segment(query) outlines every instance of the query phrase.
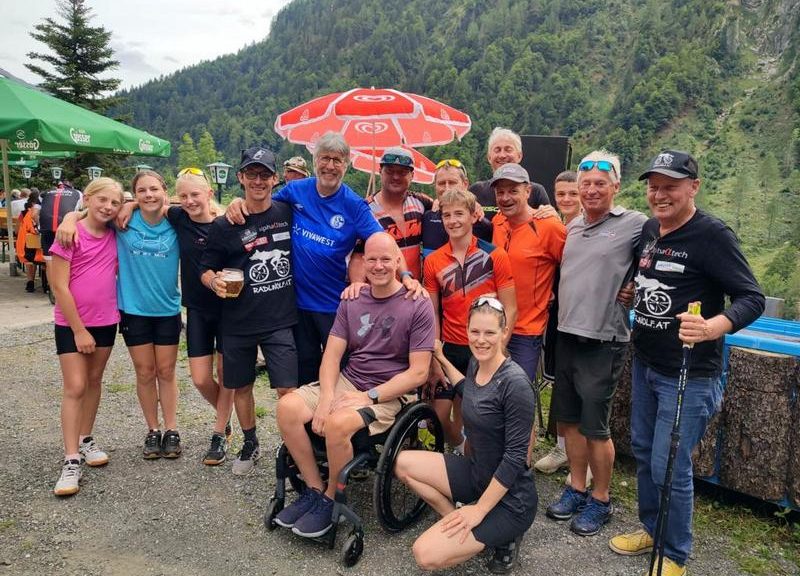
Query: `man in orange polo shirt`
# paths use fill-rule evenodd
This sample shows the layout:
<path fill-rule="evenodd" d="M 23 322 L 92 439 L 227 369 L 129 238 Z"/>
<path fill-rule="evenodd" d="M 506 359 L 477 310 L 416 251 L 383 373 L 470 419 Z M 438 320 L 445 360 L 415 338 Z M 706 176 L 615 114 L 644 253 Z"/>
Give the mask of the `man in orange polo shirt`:
<path fill-rule="evenodd" d="M 436 318 L 436 337 L 443 342 L 443 352 L 448 359 L 462 374 L 466 374 L 471 353 L 468 345 L 467 324 L 470 306 L 481 295 L 494 294 L 504 306 L 509 326 L 514 324 L 516 316 L 516 296 L 509 258 L 503 250 L 473 235 L 473 226 L 477 220 L 475 196 L 462 187 L 445 191 L 439 198 L 442 222 L 449 238 L 448 242 L 428 255 L 424 263 L 424 286 L 429 293 L 435 310 L 442 312 L 442 319 Z M 462 447 L 461 427 L 460 391 L 438 384 L 434 392 L 434 406 L 444 427 L 448 443 L 455 447 Z M 433 382 L 446 382 L 438 364 L 434 361 L 431 369 L 436 372 Z"/>
<path fill-rule="evenodd" d="M 489 183 L 495 193 L 499 212 L 493 219 L 493 243 L 507 252 L 510 260 L 515 283 L 518 315 L 507 347 L 512 359 L 521 366 L 532 381 L 535 377 L 539 359 L 542 335 L 546 327 L 555 271 L 560 262 L 566 237 L 566 229 L 557 217 L 534 219 L 534 209 L 527 204 L 532 188 L 528 172 L 517 163 L 508 163 L 498 168 Z"/>

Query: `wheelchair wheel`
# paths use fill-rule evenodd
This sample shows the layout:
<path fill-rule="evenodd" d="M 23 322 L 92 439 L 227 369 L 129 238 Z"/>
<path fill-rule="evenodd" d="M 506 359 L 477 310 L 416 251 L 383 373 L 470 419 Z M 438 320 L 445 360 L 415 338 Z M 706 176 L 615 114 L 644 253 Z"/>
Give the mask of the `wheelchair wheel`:
<path fill-rule="evenodd" d="M 349 535 L 342 547 L 340 557 L 342 564 L 346 567 L 352 567 L 359 561 L 363 552 L 363 535 L 354 532 Z"/>
<path fill-rule="evenodd" d="M 379 520 L 384 529 L 392 533 L 400 531 L 414 523 L 424 511 L 427 504 L 396 477 L 393 472 L 398 454 L 403 450 L 427 450 L 442 453 L 444 449 L 444 436 L 442 428 L 434 410 L 428 404 L 418 403 L 408 408 L 396 422 L 386 441 L 376 469 L 376 475 L 373 496 L 375 509 Z"/>
<path fill-rule="evenodd" d="M 279 502 L 277 498 L 272 498 L 267 507 L 264 518 L 264 523 L 267 530 L 272 532 L 276 527 L 275 518 L 279 512 L 283 509 L 283 502 Z"/>

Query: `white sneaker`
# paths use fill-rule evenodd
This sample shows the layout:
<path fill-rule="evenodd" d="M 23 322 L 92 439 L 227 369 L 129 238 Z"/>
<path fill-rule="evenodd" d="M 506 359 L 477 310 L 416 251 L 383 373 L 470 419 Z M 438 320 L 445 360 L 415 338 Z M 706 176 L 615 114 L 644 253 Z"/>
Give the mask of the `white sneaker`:
<path fill-rule="evenodd" d="M 232 466 L 232 473 L 235 475 L 245 475 L 251 472 L 260 457 L 260 450 L 258 445 L 250 441 L 245 441 L 243 446 L 236 460 L 233 461 Z"/>
<path fill-rule="evenodd" d="M 103 451 L 98 448 L 94 440 L 91 436 L 86 436 L 79 446 L 79 453 L 81 454 L 82 460 L 86 462 L 86 464 L 93 467 L 106 465 L 109 460 L 108 455 Z"/>
<path fill-rule="evenodd" d="M 58 496 L 67 496 L 75 494 L 79 491 L 79 483 L 81 476 L 81 468 L 79 460 L 66 460 L 63 465 L 60 477 L 55 486 L 54 490 L 54 494 Z"/>
<path fill-rule="evenodd" d="M 549 453 L 537 461 L 534 465 L 536 470 L 545 474 L 551 474 L 568 465 L 568 459 L 565 451 L 556 444 Z"/>

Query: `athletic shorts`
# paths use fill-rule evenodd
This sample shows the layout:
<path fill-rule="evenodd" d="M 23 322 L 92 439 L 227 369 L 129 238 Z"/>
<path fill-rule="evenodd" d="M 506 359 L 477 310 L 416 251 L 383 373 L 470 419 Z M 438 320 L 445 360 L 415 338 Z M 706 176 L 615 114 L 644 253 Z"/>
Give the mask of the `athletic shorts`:
<path fill-rule="evenodd" d="M 36 263 L 36 256 L 37 248 L 30 248 L 24 247 L 24 257 L 27 262 L 32 264 Z"/>
<path fill-rule="evenodd" d="M 481 523 L 471 530 L 475 539 L 487 546 L 495 547 L 507 545 L 526 532 L 533 523 L 538 503 L 538 497 L 531 477 L 531 493 L 525 499 L 526 508 L 523 514 L 515 513 L 504 505 L 502 500 L 486 515 Z M 465 504 L 470 504 L 478 500 L 484 492 L 472 483 L 472 465 L 468 457 L 452 454 L 444 454 L 447 477 L 453 501 Z"/>
<path fill-rule="evenodd" d="M 73 330 L 68 326 L 55 325 L 55 338 L 57 355 L 73 353 L 78 353 L 74 338 Z M 116 338 L 117 328 L 116 324 L 93 327 L 87 327 L 87 329 L 94 339 L 96 347 L 113 347 Z"/>
<path fill-rule="evenodd" d="M 579 425 L 579 430 L 584 437 L 603 440 L 610 438 L 610 428 L 611 402 L 624 367 L 625 357 L 628 344 L 623 342 L 607 342 L 581 337 L 571 334 L 560 332 L 556 342 L 556 368 L 552 402 L 552 411 L 557 421 Z"/>
<path fill-rule="evenodd" d="M 187 308 L 186 332 L 187 348 L 187 353 L 188 357 L 201 357 L 211 355 L 215 350 L 221 354 L 223 350 L 219 316 L 207 314 L 200 310 L 193 308 Z"/>
<path fill-rule="evenodd" d="M 469 361 L 472 356 L 471 350 L 468 345 L 461 345 L 445 342 L 443 343 L 443 352 L 445 356 L 454 366 L 462 374 L 466 375 Z M 449 387 L 442 386 L 441 384 L 437 384 L 434 393 L 434 399 L 442 399 L 453 400 L 456 395 L 463 396 L 463 382 L 454 384 Z"/>
<path fill-rule="evenodd" d="M 182 324 L 181 315 L 177 314 L 173 316 L 143 316 L 130 314 L 120 311 L 121 319 L 119 326 L 119 330 L 123 337 L 127 347 L 149 344 L 163 346 L 178 345 Z"/>
<path fill-rule="evenodd" d="M 297 352 L 291 327 L 248 336 L 225 334 L 223 343 L 224 369 L 224 387 L 230 389 L 242 388 L 253 384 L 255 380 L 257 351 L 259 346 L 264 356 L 271 388 L 295 388 L 298 384 Z"/>
<path fill-rule="evenodd" d="M 406 404 L 416 401 L 416 394 L 411 393 L 393 400 L 358 408 L 357 411 L 363 420 L 370 436 L 382 433 L 392 426 L 398 413 Z M 318 381 L 301 387 L 293 392 L 301 397 L 312 412 L 316 410 L 319 401 L 320 391 L 320 385 Z M 335 396 L 347 392 L 359 391 L 347 378 L 340 374 L 335 389 Z"/>
<path fill-rule="evenodd" d="M 47 261 L 51 259 L 50 253 L 50 249 L 55 240 L 55 232 L 48 230 L 41 230 L 41 247 L 43 255 Z"/>

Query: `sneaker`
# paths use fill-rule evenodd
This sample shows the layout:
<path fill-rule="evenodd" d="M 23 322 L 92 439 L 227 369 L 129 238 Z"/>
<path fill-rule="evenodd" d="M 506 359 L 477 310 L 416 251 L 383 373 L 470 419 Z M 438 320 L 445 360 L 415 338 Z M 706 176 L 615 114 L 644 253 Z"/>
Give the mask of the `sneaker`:
<path fill-rule="evenodd" d="M 25 290 L 26 292 L 31 293 L 35 292 L 35 288 L 34 281 L 27 281 Z"/>
<path fill-rule="evenodd" d="M 316 538 L 322 536 L 328 532 L 333 525 L 332 516 L 334 501 L 323 494 L 316 498 L 313 505 L 309 511 L 294 522 L 292 532 L 300 536 L 311 538 Z"/>
<path fill-rule="evenodd" d="M 586 504 L 589 496 L 588 492 L 579 492 L 567 485 L 564 489 L 558 501 L 554 502 L 546 508 L 546 516 L 552 519 L 559 520 L 568 520 Z"/>
<path fill-rule="evenodd" d="M 233 462 L 232 469 L 232 473 L 235 475 L 246 475 L 254 468 L 255 464 L 260 457 L 259 445 L 251 441 L 245 441 L 242 448 L 239 453 L 237 459 Z"/>
<path fill-rule="evenodd" d="M 81 476 L 81 469 L 80 460 L 64 460 L 60 477 L 55 486 L 54 490 L 54 494 L 58 496 L 67 496 L 75 494 L 79 491 L 79 483 Z"/>
<path fill-rule="evenodd" d="M 534 468 L 538 471 L 545 474 L 551 474 L 568 465 L 568 459 L 565 450 L 557 445 L 556 444 L 550 452 L 534 464 Z"/>
<path fill-rule="evenodd" d="M 493 556 L 487 564 L 487 569 L 494 574 L 508 574 L 513 568 L 517 558 L 522 539 L 521 535 L 513 542 L 505 546 L 496 547 Z"/>
<path fill-rule="evenodd" d="M 312 489 L 305 489 L 296 501 L 279 512 L 275 519 L 276 524 L 285 528 L 292 528 L 299 519 L 312 509 L 317 500 L 321 498 L 321 494 L 318 490 Z"/>
<path fill-rule="evenodd" d="M 593 475 L 591 469 L 591 467 L 587 466 L 586 479 L 586 483 L 587 489 L 591 484 L 593 479 Z M 565 483 L 565 485 L 571 485 L 571 473 L 569 473 L 566 478 Z"/>
<path fill-rule="evenodd" d="M 93 467 L 106 465 L 109 460 L 107 453 L 99 449 L 91 436 L 87 436 L 79 445 L 79 452 L 81 455 L 83 461 L 88 465 Z"/>
<path fill-rule="evenodd" d="M 570 530 L 575 533 L 582 536 L 591 536 L 597 534 L 605 523 L 609 521 L 614 512 L 613 505 L 609 499 L 609 503 L 603 503 L 597 500 L 590 495 L 587 499 L 586 504 L 573 519 L 570 525 Z"/>
<path fill-rule="evenodd" d="M 229 419 L 226 424 L 224 433 L 225 435 L 225 440 L 229 445 L 232 437 L 232 427 L 230 419 Z"/>
<path fill-rule="evenodd" d="M 161 444 L 161 457 L 173 459 L 179 457 L 182 451 L 179 432 L 173 430 L 167 430 L 163 436 Z"/>
<path fill-rule="evenodd" d="M 642 528 L 633 532 L 618 535 L 612 538 L 609 542 L 609 547 L 615 552 L 621 555 L 630 556 L 634 556 L 651 553 L 654 542 L 653 538 Z"/>
<path fill-rule="evenodd" d="M 676 562 L 665 556 L 662 565 L 661 576 L 685 576 L 687 573 L 687 568 L 676 563 Z M 658 576 L 658 557 L 650 574 L 650 576 Z"/>
<path fill-rule="evenodd" d="M 211 466 L 221 465 L 226 460 L 226 453 L 227 443 L 225 437 L 218 433 L 212 434 L 210 447 L 203 459 L 203 464 Z"/>
<path fill-rule="evenodd" d="M 150 430 L 146 436 L 143 451 L 143 455 L 144 459 L 156 459 L 161 457 L 161 432 L 158 430 Z"/>

